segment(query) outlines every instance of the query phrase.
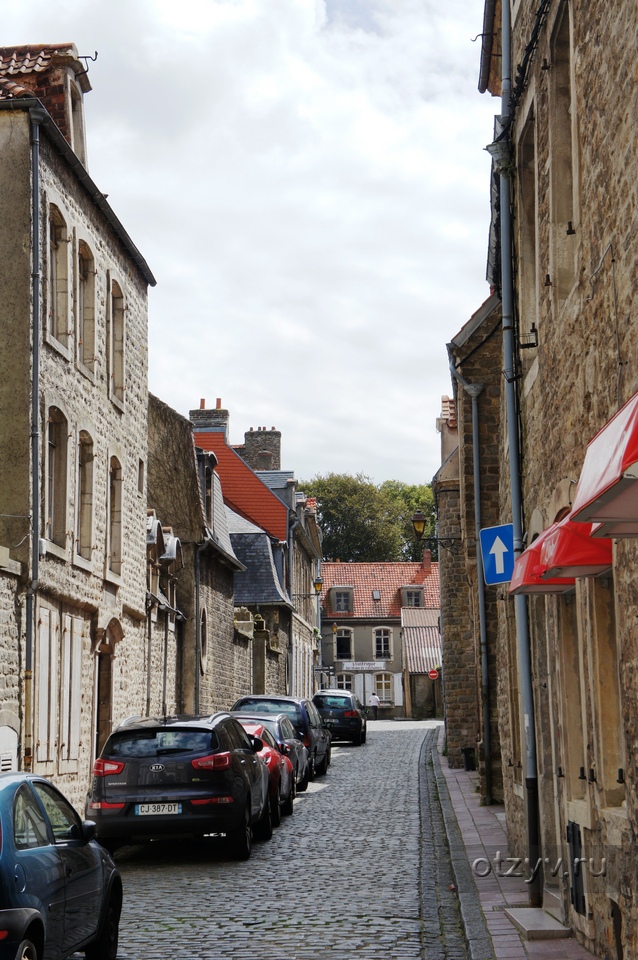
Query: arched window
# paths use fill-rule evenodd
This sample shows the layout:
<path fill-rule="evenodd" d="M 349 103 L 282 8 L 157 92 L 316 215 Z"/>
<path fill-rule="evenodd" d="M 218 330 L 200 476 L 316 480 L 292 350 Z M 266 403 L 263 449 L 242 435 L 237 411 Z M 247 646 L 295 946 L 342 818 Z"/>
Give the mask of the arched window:
<path fill-rule="evenodd" d="M 84 241 L 80 241 L 78 245 L 77 266 L 76 324 L 78 341 L 78 360 L 84 366 L 93 370 L 95 358 L 95 262 L 90 249 Z"/>
<path fill-rule="evenodd" d="M 91 560 L 92 552 L 93 524 L 93 466 L 94 458 L 92 437 L 85 431 L 81 431 L 78 446 L 77 475 L 77 505 L 76 528 L 76 551 L 78 555 L 87 560 Z"/>
<path fill-rule="evenodd" d="M 115 574 L 120 575 L 122 571 L 122 470 L 120 462 L 115 456 L 110 459 L 109 476 L 109 521 L 108 525 L 109 541 L 108 547 L 109 553 L 108 566 L 110 571 Z"/>
<path fill-rule="evenodd" d="M 46 516 L 45 537 L 61 547 L 66 547 L 67 477 L 67 458 L 68 424 L 67 419 L 59 408 L 52 406 L 49 410 L 47 429 L 47 455 Z"/>
<path fill-rule="evenodd" d="M 336 637 L 336 643 L 335 660 L 348 661 L 353 659 L 352 652 L 352 630 L 344 628 L 337 630 Z"/>
<path fill-rule="evenodd" d="M 69 239 L 66 223 L 58 207 L 51 205 L 49 209 L 48 234 L 48 306 L 47 331 L 53 338 L 66 347 L 68 343 L 68 298 L 69 294 L 68 243 Z"/>
<path fill-rule="evenodd" d="M 124 344 L 125 340 L 124 319 L 125 310 L 123 293 L 118 283 L 112 279 L 111 284 L 109 303 L 109 365 L 111 398 L 122 403 L 124 402 Z"/>
<path fill-rule="evenodd" d="M 374 681 L 375 687 L 375 691 L 382 703 L 388 704 L 392 704 L 392 674 L 388 673 L 380 673 L 375 675 Z"/>

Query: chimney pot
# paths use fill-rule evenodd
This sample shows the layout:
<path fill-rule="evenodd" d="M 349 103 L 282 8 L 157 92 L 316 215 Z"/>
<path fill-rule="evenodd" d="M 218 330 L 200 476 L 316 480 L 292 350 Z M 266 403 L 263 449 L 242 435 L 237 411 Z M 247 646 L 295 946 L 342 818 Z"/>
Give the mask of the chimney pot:
<path fill-rule="evenodd" d="M 206 408 L 206 405 L 205 398 L 201 398 L 203 399 L 200 399 L 200 409 L 202 409 L 202 410 Z"/>
<path fill-rule="evenodd" d="M 222 400 L 221 398 L 217 398 L 216 401 L 216 409 L 221 409 L 222 407 Z"/>

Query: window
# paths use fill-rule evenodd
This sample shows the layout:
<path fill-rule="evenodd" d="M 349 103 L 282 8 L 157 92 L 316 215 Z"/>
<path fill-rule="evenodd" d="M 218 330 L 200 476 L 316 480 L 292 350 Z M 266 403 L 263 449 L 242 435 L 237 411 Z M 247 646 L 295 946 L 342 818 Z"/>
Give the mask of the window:
<path fill-rule="evenodd" d="M 82 647 L 84 620 L 80 617 L 66 613 L 63 617 L 63 625 L 61 643 L 60 681 L 61 685 L 60 708 L 59 753 L 61 761 L 77 761 L 79 757 L 80 739 Z"/>
<path fill-rule="evenodd" d="M 374 631 L 375 653 L 375 659 L 391 659 L 391 630 L 386 628 L 381 628 Z"/>
<path fill-rule="evenodd" d="M 392 703 L 392 674 L 388 673 L 375 674 L 374 683 L 374 688 L 377 695 L 382 703 Z"/>
<path fill-rule="evenodd" d="M 618 771 L 626 767 L 622 739 L 617 733 L 623 729 L 623 716 L 621 706 L 620 678 L 615 611 L 614 583 L 610 576 L 591 579 L 591 618 L 595 643 L 595 664 L 596 702 L 598 717 L 598 741 L 595 755 L 598 762 L 597 778 L 598 788 L 604 792 L 604 805 L 608 807 L 621 806 L 625 798 L 625 785 L 618 782 Z"/>
<path fill-rule="evenodd" d="M 565 3 L 551 42 L 550 103 L 551 200 L 553 270 L 552 283 L 558 306 L 566 299 L 576 278 L 575 255 L 576 251 L 574 223 L 575 219 L 573 153 L 574 122 L 571 83 L 571 54 L 570 15 L 569 6 Z"/>
<path fill-rule="evenodd" d="M 67 477 L 67 459 L 68 423 L 66 418 L 58 407 L 50 407 L 47 426 L 47 462 L 46 485 L 46 520 L 45 537 L 62 548 L 66 546 Z"/>
<path fill-rule="evenodd" d="M 520 278 L 519 289 L 521 325 L 523 334 L 529 333 L 537 318 L 537 238 L 536 233 L 537 207 L 536 135 L 534 113 L 530 112 L 520 140 L 518 151 L 519 220 L 518 224 L 520 256 L 518 262 L 520 266 Z"/>
<path fill-rule="evenodd" d="M 36 708 L 37 712 L 36 731 L 36 761 L 45 763 L 53 761 L 55 756 L 58 691 L 58 643 L 60 623 L 58 610 L 42 606 L 39 611 L 37 639 L 35 688 L 37 692 Z"/>
<path fill-rule="evenodd" d="M 69 240 L 66 223 L 59 209 L 52 204 L 49 209 L 48 238 L 48 332 L 53 338 L 66 347 L 68 343 L 68 285 L 69 281 L 68 258 L 68 246 Z"/>
<path fill-rule="evenodd" d="M 48 784 L 35 782 L 33 787 L 43 805 L 50 822 L 54 837 L 56 842 L 81 839 L 81 821 L 71 805 Z"/>
<path fill-rule="evenodd" d="M 339 629 L 336 634 L 336 654 L 335 659 L 340 660 L 352 660 L 352 631 L 347 629 Z"/>
<path fill-rule="evenodd" d="M 34 797 L 27 785 L 19 788 L 14 801 L 13 828 L 15 848 L 19 850 L 32 849 L 50 844 L 46 823 Z"/>
<path fill-rule="evenodd" d="M 75 84 L 70 83 L 71 119 L 71 140 L 73 149 L 77 156 L 84 166 L 86 166 L 86 154 L 82 95 Z"/>
<path fill-rule="evenodd" d="M 122 471 L 121 464 L 115 456 L 110 459 L 109 478 L 109 512 L 108 533 L 109 537 L 108 550 L 108 568 L 110 572 L 119 575 L 122 571 Z"/>
<path fill-rule="evenodd" d="M 78 245 L 77 266 L 76 323 L 78 342 L 78 360 L 80 364 L 93 371 L 95 359 L 95 265 L 93 256 L 87 244 L 81 240 Z"/>
<path fill-rule="evenodd" d="M 94 458 L 92 437 L 86 432 L 81 430 L 78 444 L 77 489 L 76 551 L 79 556 L 90 561 L 92 556 L 93 519 L 93 466 Z"/>
<path fill-rule="evenodd" d="M 87 623 L 81 615 L 68 607 L 40 605 L 39 611 L 35 669 L 36 715 L 36 760 L 41 763 L 60 763 L 57 772 L 72 772 L 77 770 L 80 747 L 80 733 L 82 706 L 81 692 L 82 650 Z"/>
<path fill-rule="evenodd" d="M 337 612 L 352 612 L 352 595 L 350 590 L 334 590 L 334 610 Z"/>
<path fill-rule="evenodd" d="M 124 403 L 124 342 L 125 338 L 124 323 L 124 314 L 125 310 L 123 294 L 119 284 L 113 279 L 110 286 L 109 308 L 109 323 L 108 327 L 109 335 L 108 351 L 111 398 L 122 404 Z"/>
<path fill-rule="evenodd" d="M 422 607 L 422 595 L 421 591 L 406 591 L 406 607 Z"/>
<path fill-rule="evenodd" d="M 353 674 L 342 673 L 336 675 L 336 685 L 337 689 L 341 689 L 349 691 L 352 691 L 353 687 Z"/>

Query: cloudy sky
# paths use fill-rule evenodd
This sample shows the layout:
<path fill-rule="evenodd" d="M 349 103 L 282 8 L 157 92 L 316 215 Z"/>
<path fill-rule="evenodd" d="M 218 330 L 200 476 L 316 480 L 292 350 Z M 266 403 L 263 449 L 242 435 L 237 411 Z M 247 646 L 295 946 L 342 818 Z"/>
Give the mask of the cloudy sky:
<path fill-rule="evenodd" d="M 377 481 L 429 482 L 441 459 L 436 423 L 442 394 L 451 392 L 445 345 L 488 295 L 485 273 L 489 204 L 489 159 L 485 151 L 499 103 L 477 93 L 480 41 L 471 41 L 482 29 L 483 0 L 27 0 L 3 0 L 1 45 L 74 41 L 80 54 L 99 57 L 89 64 L 93 90 L 85 97 L 89 170 L 151 267 L 158 284 L 150 293 L 150 389 L 181 413 L 220 398 L 230 411 L 231 442 L 242 442 L 244 429 L 266 426 L 282 430 L 283 467 L 306 479 L 325 472 L 362 472 Z"/>

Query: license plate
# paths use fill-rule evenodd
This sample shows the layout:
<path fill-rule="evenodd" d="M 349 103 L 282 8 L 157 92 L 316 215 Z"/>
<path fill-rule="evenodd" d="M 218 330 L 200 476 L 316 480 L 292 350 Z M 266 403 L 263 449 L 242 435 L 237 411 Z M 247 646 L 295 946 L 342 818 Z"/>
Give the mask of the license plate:
<path fill-rule="evenodd" d="M 135 814 L 140 816 L 145 815 L 160 815 L 181 814 L 182 810 L 182 803 L 147 803 L 143 804 L 136 804 L 135 809 Z"/>

